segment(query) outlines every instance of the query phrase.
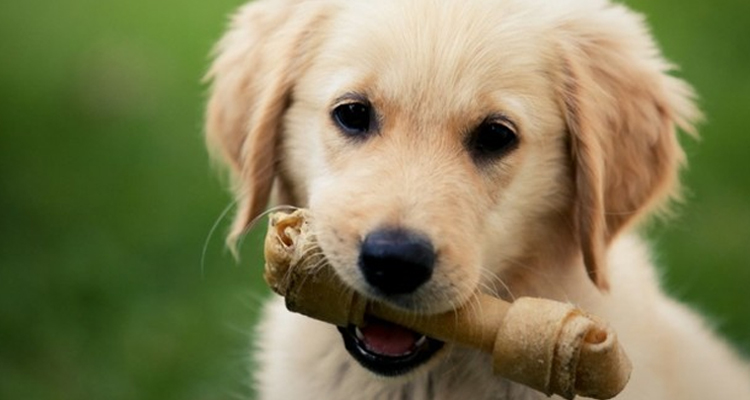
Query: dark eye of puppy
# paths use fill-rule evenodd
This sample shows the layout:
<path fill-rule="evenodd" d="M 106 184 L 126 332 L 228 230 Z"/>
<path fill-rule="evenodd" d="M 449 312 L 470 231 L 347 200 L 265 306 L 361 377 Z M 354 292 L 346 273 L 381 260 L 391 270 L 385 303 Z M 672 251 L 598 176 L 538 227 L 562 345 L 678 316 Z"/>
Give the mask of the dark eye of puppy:
<path fill-rule="evenodd" d="M 514 148 L 517 144 L 518 140 L 517 135 L 507 122 L 489 119 L 482 122 L 469 136 L 467 142 L 467 148 L 476 162 L 485 162 L 498 158 Z"/>
<path fill-rule="evenodd" d="M 372 110 L 369 104 L 362 102 L 351 102 L 342 104 L 335 107 L 332 113 L 333 118 L 346 135 L 354 137 L 361 137 L 367 134 L 371 129 Z"/>

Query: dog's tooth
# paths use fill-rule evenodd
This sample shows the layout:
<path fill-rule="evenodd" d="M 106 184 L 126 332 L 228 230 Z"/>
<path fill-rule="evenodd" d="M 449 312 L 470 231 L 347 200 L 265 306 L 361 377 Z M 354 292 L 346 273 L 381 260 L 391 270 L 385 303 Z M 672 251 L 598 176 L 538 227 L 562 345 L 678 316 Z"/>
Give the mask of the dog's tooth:
<path fill-rule="evenodd" d="M 364 336 L 359 327 L 355 327 L 355 334 L 357 338 L 358 339 L 363 341 L 364 340 Z"/>
<path fill-rule="evenodd" d="M 421 346 L 426 342 L 427 338 L 426 336 L 422 336 L 420 339 L 419 338 L 415 344 L 416 348 L 417 347 Z"/>

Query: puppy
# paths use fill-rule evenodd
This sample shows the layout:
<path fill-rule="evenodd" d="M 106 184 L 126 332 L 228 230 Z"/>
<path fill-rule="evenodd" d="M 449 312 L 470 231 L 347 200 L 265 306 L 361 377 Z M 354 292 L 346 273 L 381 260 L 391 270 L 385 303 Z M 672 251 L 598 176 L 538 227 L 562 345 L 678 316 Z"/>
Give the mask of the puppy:
<path fill-rule="evenodd" d="M 750 399 L 749 370 L 696 314 L 665 296 L 659 288 L 646 246 L 632 232 L 632 227 L 679 195 L 677 174 L 685 159 L 676 137 L 676 128 L 692 133 L 698 115 L 689 85 L 667 74 L 670 64 L 663 59 L 638 14 L 604 0 L 258 0 L 240 9 L 217 49 L 209 77 L 213 83 L 207 113 L 207 143 L 229 166 L 234 177 L 238 210 L 229 241 L 236 239 L 266 207 L 273 194 L 277 203 L 309 207 L 315 218 L 314 229 L 325 254 L 342 279 L 362 294 L 420 314 L 450 311 L 479 289 L 509 300 L 522 296 L 536 296 L 574 303 L 611 322 L 634 363 L 634 375 L 619 399 Z M 259 330 L 256 383 L 260 399 L 542 399 L 545 395 L 492 375 L 490 358 L 477 352 L 421 336 L 402 327 L 373 320 L 364 328 L 339 328 L 287 312 L 278 297 L 269 301 Z"/>

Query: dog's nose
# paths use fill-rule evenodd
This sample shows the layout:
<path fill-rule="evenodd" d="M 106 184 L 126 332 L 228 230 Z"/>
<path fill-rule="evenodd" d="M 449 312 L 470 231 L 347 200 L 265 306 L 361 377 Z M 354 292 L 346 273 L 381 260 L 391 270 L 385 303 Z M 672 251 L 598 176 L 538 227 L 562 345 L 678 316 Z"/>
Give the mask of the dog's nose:
<path fill-rule="evenodd" d="M 419 233 L 402 229 L 385 229 L 371 232 L 362 243 L 360 253 L 359 266 L 367 282 L 386 295 L 411 293 L 431 278 L 436 257 L 432 243 L 427 237 Z"/>

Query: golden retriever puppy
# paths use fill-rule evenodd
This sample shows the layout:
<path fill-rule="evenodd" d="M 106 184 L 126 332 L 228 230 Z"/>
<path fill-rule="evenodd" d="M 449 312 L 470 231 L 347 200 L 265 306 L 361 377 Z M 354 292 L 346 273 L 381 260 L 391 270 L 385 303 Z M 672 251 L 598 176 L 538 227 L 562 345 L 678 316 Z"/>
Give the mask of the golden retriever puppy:
<path fill-rule="evenodd" d="M 311 208 L 322 249 L 342 279 L 363 294 L 419 314 L 450 311 L 478 289 L 509 300 L 521 296 L 536 296 L 574 303 L 610 321 L 634 363 L 634 375 L 619 399 L 750 399 L 749 369 L 698 315 L 662 294 L 646 246 L 631 232 L 634 225 L 680 194 L 676 177 L 685 158 L 676 138 L 677 127 L 689 132 L 698 115 L 690 86 L 667 73 L 671 65 L 663 59 L 638 14 L 604 0 L 258 0 L 241 8 L 219 45 L 209 76 L 213 84 L 207 112 L 208 144 L 229 166 L 235 177 L 238 212 L 229 241 L 242 234 L 274 196 L 277 203 Z M 278 297 L 268 302 L 259 332 L 255 380 L 262 399 L 542 399 L 545 395 L 492 375 L 490 358 L 472 350 L 426 338 L 402 327 L 372 319 L 364 328 L 340 328 L 287 312 Z"/>

